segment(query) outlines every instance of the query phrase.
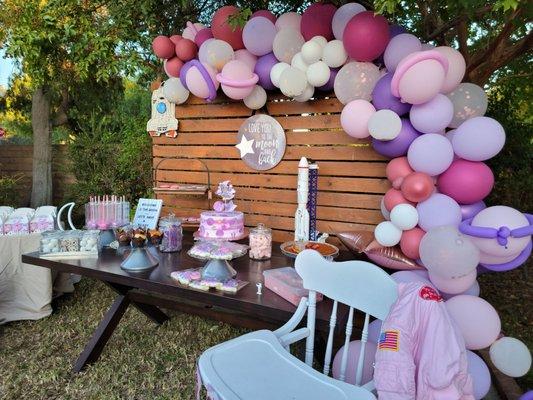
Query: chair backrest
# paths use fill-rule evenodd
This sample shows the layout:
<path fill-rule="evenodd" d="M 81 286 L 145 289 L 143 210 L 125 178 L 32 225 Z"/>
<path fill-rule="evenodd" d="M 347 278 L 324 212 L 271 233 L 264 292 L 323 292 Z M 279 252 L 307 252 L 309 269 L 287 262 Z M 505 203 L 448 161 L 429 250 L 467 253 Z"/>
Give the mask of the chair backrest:
<path fill-rule="evenodd" d="M 314 250 L 304 250 L 297 256 L 295 264 L 296 270 L 303 280 L 303 287 L 309 290 L 308 315 L 307 325 L 310 331 L 306 344 L 305 362 L 311 366 L 313 361 L 316 306 L 316 292 L 321 293 L 334 301 L 329 327 L 329 332 L 324 363 L 324 374 L 329 375 L 331 364 L 334 331 L 337 321 L 337 311 L 338 303 L 344 303 L 350 307 L 345 332 L 345 343 L 341 361 L 340 380 L 345 380 L 348 357 L 348 349 L 351 338 L 353 321 L 354 309 L 364 312 L 365 316 L 361 339 L 362 343 L 357 367 L 355 384 L 360 386 L 363 371 L 365 348 L 368 336 L 369 314 L 381 320 L 385 319 L 392 305 L 397 300 L 397 284 L 385 271 L 370 262 L 358 261 L 333 262 L 327 260 Z"/>

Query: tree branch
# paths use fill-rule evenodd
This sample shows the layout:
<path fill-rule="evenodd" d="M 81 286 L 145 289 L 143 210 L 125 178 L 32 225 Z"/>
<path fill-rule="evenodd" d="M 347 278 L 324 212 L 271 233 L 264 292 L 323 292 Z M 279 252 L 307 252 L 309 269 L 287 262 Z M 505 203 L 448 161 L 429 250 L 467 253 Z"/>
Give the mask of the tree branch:
<path fill-rule="evenodd" d="M 64 90 L 62 92 L 62 99 L 60 104 L 56 112 L 54 117 L 51 122 L 52 127 L 62 126 L 68 123 L 68 116 L 67 112 L 70 104 L 69 99 L 68 91 Z"/>
<path fill-rule="evenodd" d="M 457 16 L 457 17 L 450 20 L 446 23 L 436 28 L 431 34 L 427 33 L 427 37 L 425 38 L 427 41 L 432 40 L 441 35 L 445 32 L 449 30 L 458 25 L 460 21 L 467 21 L 468 15 L 465 13 Z M 473 12 L 472 17 L 478 17 L 489 12 L 492 8 L 494 6 L 489 4 Z"/>
<path fill-rule="evenodd" d="M 470 62 L 470 54 L 468 48 L 467 42 L 468 36 L 468 26 L 465 20 L 461 20 L 458 25 L 457 29 L 459 48 L 460 53 L 462 54 L 465 60 L 468 66 Z"/>

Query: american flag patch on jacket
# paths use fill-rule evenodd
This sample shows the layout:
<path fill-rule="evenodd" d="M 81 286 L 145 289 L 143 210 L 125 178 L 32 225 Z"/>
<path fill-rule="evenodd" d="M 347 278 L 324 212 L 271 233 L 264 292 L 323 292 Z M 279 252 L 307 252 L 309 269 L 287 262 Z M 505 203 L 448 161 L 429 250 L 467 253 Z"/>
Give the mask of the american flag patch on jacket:
<path fill-rule="evenodd" d="M 397 330 L 388 330 L 381 332 L 379 339 L 378 348 L 380 350 L 399 351 L 399 338 L 400 332 Z"/>

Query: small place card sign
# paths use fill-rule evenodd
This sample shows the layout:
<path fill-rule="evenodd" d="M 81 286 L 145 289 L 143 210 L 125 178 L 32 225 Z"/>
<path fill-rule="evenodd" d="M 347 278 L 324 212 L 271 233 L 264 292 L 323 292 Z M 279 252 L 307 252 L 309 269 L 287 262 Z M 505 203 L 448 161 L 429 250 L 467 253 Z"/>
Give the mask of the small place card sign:
<path fill-rule="evenodd" d="M 286 139 L 284 130 L 277 120 L 265 114 L 258 114 L 248 118 L 241 126 L 238 133 L 237 139 L 239 143 L 235 146 L 239 149 L 241 159 L 250 167 L 257 170 L 268 170 L 276 166 L 282 159 L 284 155 L 286 147 Z"/>
<path fill-rule="evenodd" d="M 163 202 L 163 200 L 159 199 L 147 199 L 141 198 L 136 209 L 134 218 L 133 225 L 141 227 L 148 229 L 155 229 L 157 225 L 161 210 Z"/>

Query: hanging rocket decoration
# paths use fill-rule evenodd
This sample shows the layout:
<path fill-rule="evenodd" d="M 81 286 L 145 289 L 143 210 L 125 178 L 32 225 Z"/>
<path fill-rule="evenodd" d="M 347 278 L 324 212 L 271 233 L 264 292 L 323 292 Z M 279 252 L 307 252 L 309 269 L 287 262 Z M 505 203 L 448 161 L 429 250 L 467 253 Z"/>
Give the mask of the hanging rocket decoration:
<path fill-rule="evenodd" d="M 309 241 L 309 229 L 310 219 L 307 207 L 309 188 L 309 165 L 306 157 L 301 157 L 298 167 L 297 196 L 298 206 L 295 215 L 295 241 Z"/>
<path fill-rule="evenodd" d="M 309 213 L 310 218 L 309 233 L 309 240 L 316 241 L 318 237 L 318 232 L 316 226 L 316 220 L 318 183 L 318 173 L 319 168 L 317 163 L 313 162 L 309 166 L 309 177 L 308 182 L 309 188 L 307 209 Z"/>
<path fill-rule="evenodd" d="M 152 96 L 152 107 L 151 118 L 147 124 L 147 130 L 152 137 L 157 137 L 162 135 L 160 134 L 165 134 L 165 136 L 174 138 L 177 136 L 178 126 L 178 121 L 175 117 L 175 104 L 168 101 L 164 96 L 162 88 L 153 91 Z"/>

